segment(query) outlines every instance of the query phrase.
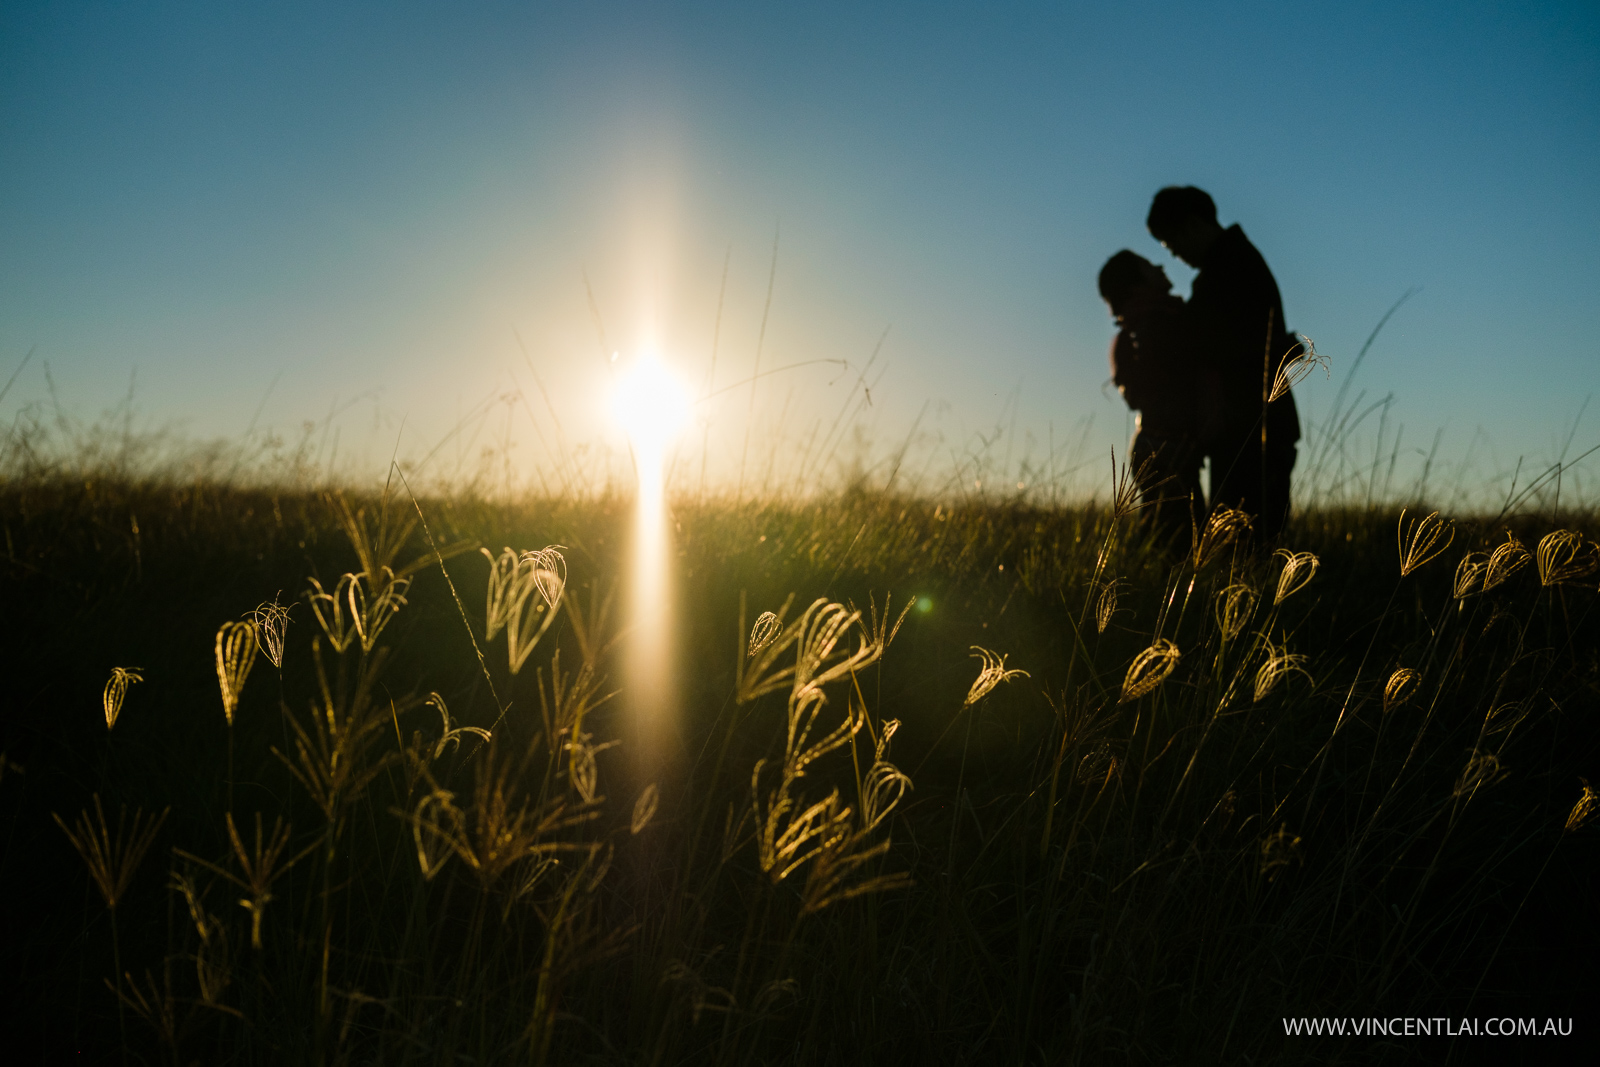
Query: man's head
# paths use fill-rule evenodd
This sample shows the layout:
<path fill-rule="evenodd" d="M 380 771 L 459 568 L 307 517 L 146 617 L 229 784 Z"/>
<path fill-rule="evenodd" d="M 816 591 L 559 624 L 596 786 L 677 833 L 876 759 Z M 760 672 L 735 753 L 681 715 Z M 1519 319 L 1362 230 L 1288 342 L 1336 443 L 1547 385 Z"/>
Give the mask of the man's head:
<path fill-rule="evenodd" d="M 1191 266 L 1198 267 L 1205 254 L 1223 231 L 1218 222 L 1214 200 L 1202 190 L 1192 186 L 1162 188 L 1154 198 L 1147 219 L 1147 227 L 1150 233 L 1170 251 Z"/>
<path fill-rule="evenodd" d="M 1163 269 L 1131 251 L 1124 249 L 1113 255 L 1103 266 L 1098 277 L 1099 291 L 1110 307 L 1114 316 L 1123 319 L 1170 292 L 1171 284 Z"/>

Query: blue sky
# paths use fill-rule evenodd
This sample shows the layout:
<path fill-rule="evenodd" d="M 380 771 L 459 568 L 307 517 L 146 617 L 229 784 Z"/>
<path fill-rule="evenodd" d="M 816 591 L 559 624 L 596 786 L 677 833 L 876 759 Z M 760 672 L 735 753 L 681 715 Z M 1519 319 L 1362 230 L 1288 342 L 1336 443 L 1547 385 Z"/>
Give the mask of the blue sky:
<path fill-rule="evenodd" d="M 1079 458 L 1124 443 L 1128 419 L 1104 384 L 1111 323 L 1093 288 L 1100 262 L 1123 246 L 1165 263 L 1183 288 L 1189 276 L 1142 229 L 1150 194 L 1164 184 L 1200 184 L 1255 239 L 1279 278 L 1290 323 L 1334 359 L 1334 380 L 1311 379 L 1298 390 L 1307 416 L 1322 417 L 1367 332 L 1402 292 L 1421 287 L 1381 335 L 1353 388 L 1395 397 L 1389 427 L 1404 424 L 1403 453 L 1445 431 L 1440 455 L 1458 462 L 1472 450 L 1474 477 L 1552 460 L 1599 377 L 1594 340 L 1600 333 L 1600 9 L 1588 4 L 1354 3 L 772 5 L 652 4 L 31 4 L 0 9 L 0 367 L 36 353 L 0 413 L 42 402 L 46 362 L 64 405 L 89 419 L 134 388 L 139 418 L 201 436 L 239 434 L 254 414 L 283 432 L 340 408 L 347 455 L 388 455 L 403 424 L 402 450 L 425 450 L 493 397 L 534 389 L 520 335 L 570 439 L 606 434 L 599 400 L 608 372 L 584 289 L 591 284 L 610 348 L 626 351 L 650 338 L 699 388 L 717 335 L 717 387 L 752 370 L 776 232 L 777 268 L 761 360 L 767 368 L 837 358 L 765 379 L 753 405 L 742 390 L 705 404 L 714 470 L 730 469 L 750 411 L 774 451 L 793 452 L 819 418 L 830 422 L 887 327 L 863 438 L 881 453 L 913 425 L 949 459 L 1003 427 L 1013 459 L 1071 440 Z M 505 430 L 485 421 L 471 448 L 508 433 L 529 465 L 554 430 L 513 408 Z M 1575 451 L 1600 442 L 1600 412 L 1591 408 L 1577 428 Z M 729 274 L 720 331 L 715 317 L 725 256 Z"/>

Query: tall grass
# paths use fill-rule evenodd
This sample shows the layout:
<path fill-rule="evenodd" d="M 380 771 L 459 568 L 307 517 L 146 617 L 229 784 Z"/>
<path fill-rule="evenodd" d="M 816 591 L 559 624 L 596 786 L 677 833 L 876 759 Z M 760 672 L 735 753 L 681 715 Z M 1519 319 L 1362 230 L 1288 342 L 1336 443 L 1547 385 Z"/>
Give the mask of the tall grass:
<path fill-rule="evenodd" d="M 11 702 L 4 721 L 7 914 L 26 915 L 5 997 L 13 1032 L 34 1031 L 50 1046 L 148 1062 L 1236 1062 L 1405 1059 L 1415 1048 L 1285 1038 L 1281 1016 L 1564 1014 L 1596 990 L 1575 963 L 1598 942 L 1584 887 L 1593 885 L 1596 677 L 1596 517 L 1586 513 L 1429 516 L 1358 504 L 1297 513 L 1280 555 L 1255 554 L 1226 520 L 1179 547 L 1155 543 L 1128 496 L 1072 507 L 861 491 L 809 500 L 682 500 L 673 507 L 682 714 L 660 780 L 640 780 L 623 747 L 617 657 L 626 637 L 617 607 L 630 503 L 618 494 L 521 500 L 253 489 L 216 481 L 37 475 L 3 486 Z M 114 908 L 57 824 L 92 828 L 98 800 L 170 813 L 145 857 L 122 848 Z"/>

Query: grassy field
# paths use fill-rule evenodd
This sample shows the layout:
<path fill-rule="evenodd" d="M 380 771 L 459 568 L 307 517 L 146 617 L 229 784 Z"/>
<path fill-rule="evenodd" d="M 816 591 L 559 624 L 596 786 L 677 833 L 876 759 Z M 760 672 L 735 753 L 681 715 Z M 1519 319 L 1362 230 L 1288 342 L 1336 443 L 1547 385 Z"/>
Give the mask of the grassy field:
<path fill-rule="evenodd" d="M 1599 926 L 1594 796 L 1582 779 L 1600 782 L 1600 641 L 1593 514 L 1430 519 L 1377 507 L 1311 510 L 1290 522 L 1285 555 L 1250 554 L 1219 529 L 1186 554 L 1152 545 L 1138 517 L 1110 506 L 1057 509 L 848 494 L 810 503 L 680 503 L 674 510 L 681 716 L 652 776 L 622 745 L 621 593 L 630 502 L 427 500 L 388 499 L 95 478 L 43 478 L 0 485 L 7 677 L 0 798 L 5 824 L 6 1034 L 85 1062 L 176 1063 L 1325 1063 L 1507 1055 L 1479 1040 L 1285 1037 L 1283 1016 L 1562 1017 L 1592 1029 Z M 491 589 L 491 558 L 555 544 L 564 558 L 504 563 Z"/>

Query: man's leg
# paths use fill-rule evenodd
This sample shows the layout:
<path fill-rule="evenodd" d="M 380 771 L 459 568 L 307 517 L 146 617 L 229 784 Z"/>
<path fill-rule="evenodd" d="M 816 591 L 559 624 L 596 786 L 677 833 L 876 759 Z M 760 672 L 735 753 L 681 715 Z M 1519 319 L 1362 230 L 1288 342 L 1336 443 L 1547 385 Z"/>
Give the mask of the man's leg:
<path fill-rule="evenodd" d="M 1248 434 L 1231 438 L 1212 450 L 1212 486 L 1211 503 L 1214 508 L 1223 506 L 1245 511 L 1253 516 L 1258 514 L 1261 496 L 1262 472 L 1262 456 L 1258 430 Z"/>
<path fill-rule="evenodd" d="M 1203 512 L 1204 502 L 1199 480 L 1199 469 L 1202 457 L 1194 442 L 1179 438 L 1160 438 L 1141 430 L 1135 437 L 1130 450 L 1130 458 L 1139 484 L 1141 500 L 1162 538 L 1181 545 L 1189 533 L 1191 524 Z"/>
<path fill-rule="evenodd" d="M 1276 539 L 1286 524 L 1290 510 L 1291 474 L 1297 459 L 1297 446 L 1291 443 L 1285 446 L 1275 446 L 1270 444 L 1266 456 L 1262 511 L 1258 524 L 1260 541 L 1264 544 Z"/>

